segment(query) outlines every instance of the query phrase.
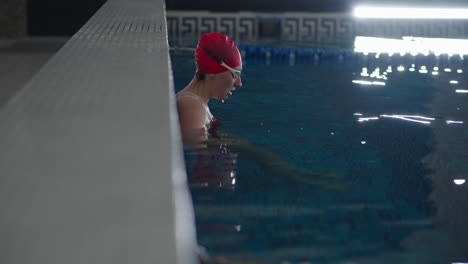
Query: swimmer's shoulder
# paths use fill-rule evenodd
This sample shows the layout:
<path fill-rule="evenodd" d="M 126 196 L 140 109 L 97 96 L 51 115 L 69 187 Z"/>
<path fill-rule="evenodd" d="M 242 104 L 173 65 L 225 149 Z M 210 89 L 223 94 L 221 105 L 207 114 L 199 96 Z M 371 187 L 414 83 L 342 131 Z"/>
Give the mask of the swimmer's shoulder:
<path fill-rule="evenodd" d="M 179 110 L 188 110 L 191 112 L 196 111 L 205 112 L 206 110 L 205 104 L 203 102 L 199 97 L 192 93 L 187 93 L 181 92 L 183 93 L 178 93 L 176 96 L 176 100 L 177 106 Z"/>
<path fill-rule="evenodd" d="M 178 94 L 176 98 L 178 112 L 181 125 L 184 128 L 200 128 L 206 126 L 206 108 L 204 104 L 199 100 L 191 96 L 186 96 Z"/>

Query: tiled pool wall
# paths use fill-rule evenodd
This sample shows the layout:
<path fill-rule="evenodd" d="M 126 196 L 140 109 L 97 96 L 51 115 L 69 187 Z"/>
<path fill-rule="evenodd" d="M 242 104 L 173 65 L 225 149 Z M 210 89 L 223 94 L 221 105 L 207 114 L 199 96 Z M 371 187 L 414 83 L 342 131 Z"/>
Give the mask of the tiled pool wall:
<path fill-rule="evenodd" d="M 254 43 L 265 39 L 290 42 L 329 43 L 353 43 L 355 36 L 371 36 L 376 37 L 399 38 L 403 36 L 410 36 L 440 38 L 466 38 L 468 34 L 468 20 L 436 20 L 414 19 L 358 19 L 347 13 L 255 13 L 251 12 L 219 13 L 204 11 L 167 11 L 168 36 L 172 46 L 189 46 L 203 34 L 211 32 L 219 32 L 227 35 L 241 44 Z"/>

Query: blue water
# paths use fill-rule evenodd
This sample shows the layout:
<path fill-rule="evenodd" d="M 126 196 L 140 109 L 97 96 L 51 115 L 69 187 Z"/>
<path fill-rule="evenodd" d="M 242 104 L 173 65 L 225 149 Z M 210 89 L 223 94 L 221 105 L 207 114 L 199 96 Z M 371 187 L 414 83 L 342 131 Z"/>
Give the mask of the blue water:
<path fill-rule="evenodd" d="M 468 262 L 468 227 L 463 226 L 468 219 L 465 211 L 468 194 L 466 184 L 457 185 L 454 181 L 468 178 L 467 126 L 468 118 L 468 94 L 456 93 L 454 89 L 463 89 L 466 74 L 456 72 L 463 67 L 446 65 L 438 70 L 439 75 L 431 75 L 434 65 L 425 65 L 429 70 L 428 74 L 419 72 L 421 65 L 416 64 L 414 73 L 409 71 L 411 64 L 405 64 L 405 71 L 397 71 L 398 63 L 332 62 L 297 64 L 264 62 L 246 60 L 243 69 L 243 86 L 225 103 L 211 101 L 210 107 L 213 114 L 223 121 L 221 131 L 242 137 L 255 146 L 279 156 L 291 166 L 302 170 L 332 173 L 341 177 L 331 179 L 323 186 L 305 183 L 287 175 L 266 171 L 252 156 L 239 152 L 235 168 L 221 171 L 234 172 L 228 178 L 228 184 L 223 180 L 206 185 L 192 184 L 191 191 L 195 210 L 198 241 L 211 257 L 257 262 L 262 261 L 299 263 L 306 261 L 313 263 L 436 263 Z M 193 56 L 173 53 L 172 60 L 176 91 L 182 89 L 191 79 L 194 73 Z M 390 64 L 394 67 L 385 80 L 361 76 L 364 66 L 370 75 L 378 66 L 382 77 Z M 192 170 L 194 154 L 186 152 L 189 182 L 194 183 Z M 385 86 L 355 84 L 352 80 L 369 80 L 385 82 Z M 461 124 L 447 124 L 448 120 L 465 122 Z M 359 118 L 379 118 L 359 122 Z M 457 80 L 459 84 L 450 84 L 449 80 Z M 444 72 L 449 66 L 453 72 Z M 328 186 L 340 186 L 336 190 Z"/>

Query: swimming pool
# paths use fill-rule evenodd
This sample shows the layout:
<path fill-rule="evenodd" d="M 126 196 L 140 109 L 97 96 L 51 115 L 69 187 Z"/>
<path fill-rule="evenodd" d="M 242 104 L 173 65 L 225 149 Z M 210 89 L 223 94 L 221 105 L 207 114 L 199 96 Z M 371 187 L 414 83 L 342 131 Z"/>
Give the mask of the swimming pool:
<path fill-rule="evenodd" d="M 223 257 L 234 261 L 278 263 L 443 263 L 468 262 L 468 228 L 464 224 L 468 218 L 463 209 L 468 201 L 468 190 L 464 181 L 468 175 L 468 119 L 468 94 L 464 93 L 465 69 L 448 65 L 369 61 L 340 62 L 336 60 L 312 63 L 284 62 L 280 63 L 250 60 L 245 60 L 243 74 L 243 85 L 226 103 L 210 102 L 211 112 L 223 121 L 222 130 L 244 138 L 253 144 L 274 153 L 290 164 L 303 170 L 329 172 L 343 176 L 330 182 L 345 188 L 337 190 L 299 182 L 294 178 L 265 171 L 258 163 L 240 154 L 229 184 L 192 185 L 191 191 L 195 210 L 198 241 L 213 259 Z M 195 70 L 191 54 L 173 52 L 171 56 L 176 90 L 182 89 L 191 79 Z M 187 166 L 191 166 L 191 154 L 186 152 Z M 188 167 L 189 179 L 193 176 Z"/>

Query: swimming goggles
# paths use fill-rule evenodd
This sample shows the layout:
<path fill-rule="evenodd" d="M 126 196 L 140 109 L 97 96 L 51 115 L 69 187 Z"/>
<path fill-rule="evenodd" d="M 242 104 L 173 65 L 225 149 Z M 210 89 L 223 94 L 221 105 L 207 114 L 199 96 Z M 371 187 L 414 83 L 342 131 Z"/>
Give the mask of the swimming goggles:
<path fill-rule="evenodd" d="M 241 75 L 241 71 L 234 69 L 229 66 L 215 56 L 211 51 L 206 48 L 202 47 L 202 48 L 208 56 L 218 63 L 223 67 L 227 69 L 231 72 L 233 79 L 240 79 Z"/>

